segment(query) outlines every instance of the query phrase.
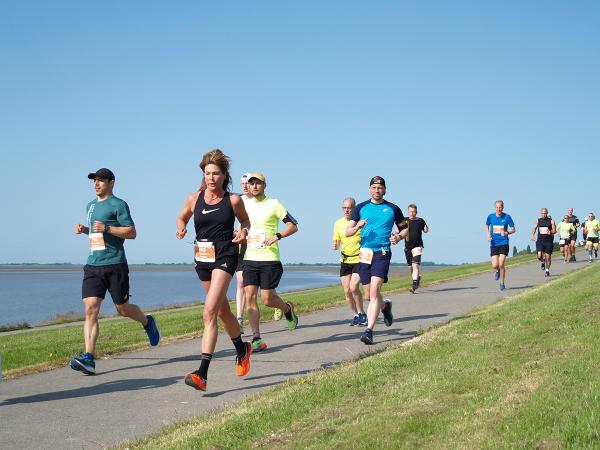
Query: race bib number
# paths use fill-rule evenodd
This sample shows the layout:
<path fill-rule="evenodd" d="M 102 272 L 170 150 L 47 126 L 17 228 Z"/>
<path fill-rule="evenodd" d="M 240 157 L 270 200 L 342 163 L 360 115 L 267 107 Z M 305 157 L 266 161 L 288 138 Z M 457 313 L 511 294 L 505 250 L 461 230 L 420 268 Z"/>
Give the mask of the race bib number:
<path fill-rule="evenodd" d="M 545 235 L 549 234 L 549 228 L 547 227 L 539 227 L 539 232 L 541 235 Z"/>
<path fill-rule="evenodd" d="M 493 233 L 496 234 L 501 234 L 504 230 L 504 226 L 500 225 L 494 225 L 493 228 Z"/>
<path fill-rule="evenodd" d="M 264 232 L 250 232 L 252 233 L 247 236 L 247 248 L 252 249 L 266 248 L 265 247 L 265 243 L 266 237 Z"/>
<path fill-rule="evenodd" d="M 566 241 L 565 239 L 560 239 L 559 241 L 559 245 L 565 245 Z"/>
<path fill-rule="evenodd" d="M 422 255 L 423 251 L 423 248 L 421 247 L 416 247 L 411 250 L 411 252 L 413 257 Z"/>
<path fill-rule="evenodd" d="M 216 261 L 215 253 L 215 248 L 212 242 L 207 242 L 201 241 L 196 243 L 195 250 L 195 260 L 199 262 L 207 262 L 211 263 Z"/>
<path fill-rule="evenodd" d="M 95 251 L 101 251 L 106 249 L 103 233 L 90 233 L 89 235 L 89 239 L 90 249 L 92 252 Z"/>
<path fill-rule="evenodd" d="M 365 248 L 361 248 L 360 250 L 359 257 L 359 262 L 366 264 L 371 264 L 373 256 L 373 250 Z"/>

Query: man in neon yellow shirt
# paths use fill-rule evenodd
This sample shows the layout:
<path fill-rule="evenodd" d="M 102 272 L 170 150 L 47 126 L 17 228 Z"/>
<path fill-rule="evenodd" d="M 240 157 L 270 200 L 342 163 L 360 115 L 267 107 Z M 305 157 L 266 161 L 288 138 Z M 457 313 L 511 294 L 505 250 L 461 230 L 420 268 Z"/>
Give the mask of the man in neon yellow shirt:
<path fill-rule="evenodd" d="M 353 326 L 367 326 L 368 323 L 367 316 L 363 308 L 363 301 L 359 286 L 360 282 L 360 277 L 358 273 L 358 269 L 361 235 L 360 231 L 353 236 L 347 237 L 345 233 L 349 225 L 350 219 L 355 206 L 355 200 L 350 197 L 343 200 L 342 208 L 344 216 L 335 222 L 333 234 L 332 250 L 339 250 L 341 244 L 340 271 L 340 278 L 342 286 L 344 290 L 345 298 L 354 315 L 350 325 Z"/>
<path fill-rule="evenodd" d="M 573 223 L 570 222 L 570 217 L 566 214 L 561 222 L 556 226 L 556 229 L 559 234 L 559 243 L 560 247 L 565 263 L 569 261 L 570 251 L 569 252 L 571 238 L 573 233 L 576 233 L 576 229 Z"/>
<path fill-rule="evenodd" d="M 247 249 L 244 257 L 243 278 L 249 322 L 253 332 L 253 339 L 252 344 L 254 352 L 266 350 L 267 345 L 261 337 L 259 327 L 260 315 L 257 302 L 259 286 L 261 290 L 261 304 L 280 310 L 287 320 L 289 330 L 293 330 L 297 327 L 298 321 L 293 302 L 284 302 L 277 293 L 276 289 L 283 274 L 278 242 L 282 239 L 290 236 L 298 231 L 297 222 L 278 200 L 269 198 L 265 195 L 266 179 L 262 173 L 253 173 L 248 175 L 248 182 L 252 196 L 245 204 L 251 225 L 247 239 Z M 285 227 L 280 233 L 278 229 L 279 221 L 284 221 Z"/>
<path fill-rule="evenodd" d="M 590 212 L 586 221 L 584 225 L 584 233 L 586 236 L 586 248 L 588 252 L 589 260 L 590 264 L 592 261 L 592 251 L 597 259 L 599 240 L 600 222 L 596 219 L 594 214 Z"/>

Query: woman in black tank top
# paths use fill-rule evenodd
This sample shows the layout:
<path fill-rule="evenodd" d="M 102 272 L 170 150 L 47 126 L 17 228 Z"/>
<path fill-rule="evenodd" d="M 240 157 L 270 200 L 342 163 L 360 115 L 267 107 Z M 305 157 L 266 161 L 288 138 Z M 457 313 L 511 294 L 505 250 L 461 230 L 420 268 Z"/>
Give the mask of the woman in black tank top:
<path fill-rule="evenodd" d="M 199 191 L 192 193 L 186 200 L 183 208 L 176 221 L 177 225 L 176 237 L 181 240 L 186 236 L 188 220 L 193 216 L 196 235 L 194 250 L 194 257 L 196 264 L 196 271 L 206 292 L 203 315 L 204 327 L 201 364 L 199 369 L 186 375 L 184 383 L 199 390 L 206 390 L 208 369 L 216 344 L 218 334 L 217 316 L 223 321 L 226 330 L 232 340 L 237 352 L 236 365 L 236 373 L 240 376 L 246 375 L 250 368 L 251 343 L 242 341 L 240 328 L 235 316 L 231 311 L 226 295 L 232 277 L 236 269 L 238 255 L 237 244 L 245 240 L 250 223 L 243 202 L 239 196 L 228 192 L 231 179 L 229 172 L 229 158 L 218 149 L 205 154 L 200 165 L 204 173 L 204 178 Z M 234 231 L 235 218 L 240 222 L 240 230 Z"/>

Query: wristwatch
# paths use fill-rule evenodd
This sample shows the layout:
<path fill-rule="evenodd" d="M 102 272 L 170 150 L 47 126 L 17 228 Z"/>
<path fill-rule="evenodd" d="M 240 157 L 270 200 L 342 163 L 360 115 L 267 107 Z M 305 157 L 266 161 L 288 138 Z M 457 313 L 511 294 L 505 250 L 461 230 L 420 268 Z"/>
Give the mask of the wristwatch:
<path fill-rule="evenodd" d="M 109 233 L 110 226 L 109 225 L 105 225 L 105 233 Z"/>
<path fill-rule="evenodd" d="M 278 240 L 281 240 L 282 239 L 282 235 L 280 233 L 276 233 L 276 238 L 277 236 Z"/>

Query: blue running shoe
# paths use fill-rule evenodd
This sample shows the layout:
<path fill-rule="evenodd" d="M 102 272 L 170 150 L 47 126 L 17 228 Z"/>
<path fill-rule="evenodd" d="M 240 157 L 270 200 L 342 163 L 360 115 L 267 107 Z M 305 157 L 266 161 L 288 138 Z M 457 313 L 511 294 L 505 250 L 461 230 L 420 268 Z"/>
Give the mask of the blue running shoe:
<path fill-rule="evenodd" d="M 384 319 L 384 323 L 387 327 L 391 326 L 393 322 L 392 307 L 391 301 L 389 299 L 385 299 L 384 301 L 385 305 L 382 311 Z"/>
<path fill-rule="evenodd" d="M 368 326 L 368 321 L 367 314 L 365 313 L 360 313 L 359 315 L 359 319 L 358 326 L 364 327 Z"/>
<path fill-rule="evenodd" d="M 83 353 L 83 352 L 78 355 L 71 358 L 70 366 L 73 370 L 80 371 L 87 375 L 95 375 L 96 373 L 94 356 L 90 353 Z"/>
<path fill-rule="evenodd" d="M 372 330 L 368 328 L 362 333 L 362 334 L 360 338 L 361 342 L 362 342 L 367 345 L 372 345 L 373 343 L 373 337 Z"/>
<path fill-rule="evenodd" d="M 494 274 L 494 280 L 497 281 L 499 280 L 500 276 L 499 271 L 496 271 Z"/>
<path fill-rule="evenodd" d="M 501 283 L 499 289 L 502 291 L 506 290 L 506 288 L 505 284 Z"/>
<path fill-rule="evenodd" d="M 155 320 L 152 315 L 147 315 L 146 317 L 148 321 L 147 325 L 144 328 L 148 336 L 151 346 L 155 346 L 159 343 L 161 336 Z"/>
<path fill-rule="evenodd" d="M 360 321 L 360 316 L 359 314 L 355 315 L 349 325 L 352 326 L 358 326 Z"/>

